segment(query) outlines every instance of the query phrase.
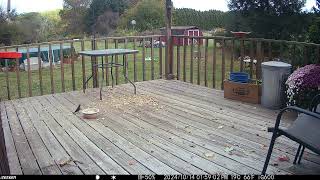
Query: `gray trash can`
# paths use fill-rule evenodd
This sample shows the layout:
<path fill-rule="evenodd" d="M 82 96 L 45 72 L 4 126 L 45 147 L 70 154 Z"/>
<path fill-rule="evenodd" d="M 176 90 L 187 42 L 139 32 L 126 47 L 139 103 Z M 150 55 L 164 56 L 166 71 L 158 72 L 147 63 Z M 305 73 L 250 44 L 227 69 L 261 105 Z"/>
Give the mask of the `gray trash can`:
<path fill-rule="evenodd" d="M 278 109 L 282 108 L 285 104 L 285 82 L 290 74 L 291 74 L 291 70 L 292 66 L 289 64 L 283 62 L 277 61 L 268 61 L 270 62 L 266 62 L 262 63 L 262 91 L 261 104 L 265 107 L 272 109 Z"/>

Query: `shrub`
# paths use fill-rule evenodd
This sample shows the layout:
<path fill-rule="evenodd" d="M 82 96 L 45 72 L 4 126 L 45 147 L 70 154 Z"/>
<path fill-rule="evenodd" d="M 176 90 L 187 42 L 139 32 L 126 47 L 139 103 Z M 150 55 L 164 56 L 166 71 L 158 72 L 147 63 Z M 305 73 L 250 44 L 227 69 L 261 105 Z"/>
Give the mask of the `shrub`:
<path fill-rule="evenodd" d="M 320 84 L 320 64 L 310 64 L 312 65 L 307 65 L 301 68 L 299 68 L 291 74 L 286 82 L 287 92 L 286 90 L 287 98 L 287 105 L 293 105 L 298 106 L 302 108 L 308 108 L 309 104 L 314 96 L 320 92 L 319 90 Z"/>

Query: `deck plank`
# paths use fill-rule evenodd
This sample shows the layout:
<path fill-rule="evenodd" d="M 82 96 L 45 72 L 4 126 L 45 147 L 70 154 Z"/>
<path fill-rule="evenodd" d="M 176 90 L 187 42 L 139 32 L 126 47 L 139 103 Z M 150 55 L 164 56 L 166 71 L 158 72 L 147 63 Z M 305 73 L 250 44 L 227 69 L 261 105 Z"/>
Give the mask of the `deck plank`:
<path fill-rule="evenodd" d="M 5 104 L 11 130 L 15 144 L 21 165 L 23 173 L 24 174 L 42 174 L 41 170 L 35 157 L 30 146 L 28 141 L 22 128 L 16 113 L 14 110 L 13 106 L 11 105 L 10 101 L 6 101 Z"/>
<path fill-rule="evenodd" d="M 214 121 L 219 122 L 222 124 L 227 125 L 233 128 L 234 129 L 238 128 L 241 129 L 245 129 L 243 130 L 247 133 L 251 132 L 250 133 L 254 136 L 250 136 L 246 137 L 253 141 L 258 142 L 263 142 L 268 145 L 270 141 L 270 139 L 271 133 L 267 133 L 266 131 L 266 127 L 273 127 L 274 125 L 274 121 L 270 124 L 267 123 L 262 126 L 256 126 L 257 122 L 265 120 L 266 119 L 259 119 L 264 113 L 260 113 L 260 115 L 258 115 L 254 116 L 249 119 L 245 118 L 241 121 L 241 118 L 237 116 L 236 119 L 227 117 L 221 120 L 217 119 L 218 118 L 213 119 Z M 294 156 L 296 152 L 297 143 L 292 143 L 292 141 L 285 138 L 280 137 L 277 141 L 284 142 L 284 145 L 293 145 L 293 147 L 289 147 L 285 149 L 291 149 L 290 154 L 291 152 Z M 311 153 L 310 156 L 306 156 L 307 159 L 312 161 L 318 164 L 320 164 L 319 157 L 317 156 L 313 156 Z M 191 91 L 193 92 L 181 93 L 183 94 L 182 99 L 189 98 L 185 96 L 188 96 L 197 91 Z M 245 121 L 252 120 L 250 119 L 254 119 L 253 123 L 246 124 L 248 125 L 244 127 L 242 121 L 243 122 L 246 123 Z M 207 107 L 215 103 L 211 102 L 212 104 L 207 104 L 204 100 L 199 103 L 208 105 L 207 106 Z M 168 88 L 164 89 L 164 92 L 168 92 L 171 88 L 172 89 L 171 85 L 169 85 Z M 221 110 L 218 110 L 218 113 L 222 113 L 228 115 L 231 113 L 229 112 L 225 113 Z M 148 87 L 149 88 L 156 84 L 152 82 L 151 82 Z M 221 105 L 217 107 L 222 107 L 222 109 L 226 109 L 226 106 Z M 196 101 L 197 96 L 190 100 L 192 100 L 192 102 Z M 274 113 L 278 111 L 273 111 L 270 115 L 270 117 L 272 117 Z M 287 126 L 290 124 L 286 123 L 282 123 L 283 126 Z M 173 92 L 169 94 L 179 94 L 179 92 Z M 182 109 L 183 112 L 184 111 L 186 111 L 179 106 L 175 108 Z M 277 118 L 275 117 L 273 118 L 267 118 L 269 119 L 273 119 L 273 121 Z M 154 92 L 154 89 L 159 89 L 159 87 L 158 86 L 153 89 Z M 209 118 L 211 119 L 212 115 L 209 114 Z M 213 111 L 215 112 L 214 116 L 216 115 L 217 111 Z M 220 99 L 223 99 L 222 96 L 220 96 Z M 233 110 L 232 110 L 232 112 L 238 112 Z M 159 95 L 163 96 L 163 93 Z M 165 83 L 167 84 L 171 84 L 172 83 Z M 229 121 L 233 119 L 235 120 L 231 121 Z M 155 83 L 158 84 L 162 84 L 160 83 Z M 166 104 L 169 105 L 170 107 L 170 104 Z M 292 122 L 292 120 L 289 121 Z M 193 86 L 195 85 L 190 85 Z M 204 114 L 203 112 L 202 115 Z"/>
<path fill-rule="evenodd" d="M 295 155 L 297 144 L 290 140 L 288 141 L 286 138 L 286 143 L 277 143 L 276 146 L 275 150 L 280 150 L 280 152 L 283 148 L 284 150 L 282 153 L 282 154 L 290 152 L 289 150 L 291 150 L 291 155 Z M 252 140 L 258 143 L 261 141 L 261 134 L 260 132 L 258 137 L 254 134 L 252 134 L 253 136 L 249 136 L 250 141 L 253 138 L 258 138 L 260 140 Z M 309 159 L 317 163 L 318 165 L 319 161 L 319 156 L 310 158 L 309 157 L 314 155 L 310 154 L 308 154 L 308 160 Z M 148 92 L 154 95 L 154 94 L 159 92 L 158 89 L 160 88 L 157 88 L 157 92 L 155 92 L 155 89 L 148 90 L 150 91 Z M 270 140 L 266 136 L 265 139 L 265 145 L 269 145 L 268 144 Z M 160 96 L 157 96 L 161 98 L 165 96 L 167 96 L 163 93 L 160 93 Z M 168 102 L 172 102 L 172 99 L 174 99 L 174 97 L 170 96 Z M 189 105 L 184 107 L 184 108 L 188 108 L 193 105 L 191 104 L 187 104 Z M 183 109 L 183 104 L 179 104 L 180 109 Z M 231 134 L 227 134 L 226 138 L 227 137 L 232 137 L 232 132 Z M 280 138 L 276 141 L 278 142 L 282 140 L 284 139 L 282 138 Z M 313 162 L 309 164 L 312 166 L 316 166 Z M 209 115 L 209 119 L 210 118 L 213 116 L 217 115 L 216 114 L 212 114 L 211 117 Z M 153 86 L 150 84 L 148 84 L 150 85 L 146 87 L 149 88 Z M 195 112 L 200 112 L 200 110 L 196 110 Z M 292 148 L 289 146 L 288 145 L 295 147 L 296 148 Z M 165 100 L 161 99 L 161 103 L 162 102 Z M 237 138 L 236 135 L 234 138 L 238 139 Z M 261 147 L 258 147 L 258 149 L 261 149 Z M 179 99 L 185 99 L 183 98 L 185 97 L 181 98 Z M 143 88 L 141 89 L 146 90 L 148 89 L 143 89 Z M 240 139 L 239 142 L 242 142 Z M 174 95 L 177 96 L 177 94 Z M 252 125 L 253 127 L 255 126 L 253 125 Z M 280 153 L 279 157 L 281 155 Z M 180 100 L 183 101 L 185 100 Z M 250 138 L 251 137 L 252 137 L 251 139 Z M 203 112 L 202 113 L 203 115 Z M 283 146 L 280 146 L 281 145 Z M 277 147 L 278 146 L 280 147 Z M 293 160 L 293 157 L 292 158 Z"/>
<path fill-rule="evenodd" d="M 69 135 L 66 131 L 64 131 L 61 127 L 54 119 L 45 109 L 38 101 L 38 100 L 34 98 L 29 98 L 29 102 L 32 106 L 38 113 L 40 115 L 41 119 L 46 125 L 54 135 L 65 150 L 70 156 L 75 164 L 79 167 L 84 174 L 101 174 L 105 173 L 87 154 Z"/>
<path fill-rule="evenodd" d="M 50 130 L 43 121 L 38 113 L 30 106 L 30 102 L 26 99 L 17 100 L 14 104 L 20 108 L 24 108 L 27 113 L 30 117 L 30 119 L 33 125 L 39 134 L 42 140 L 46 146 L 52 156 L 52 157 L 56 163 L 60 164 L 69 160 L 71 157 L 65 150 Z M 83 174 L 79 167 L 73 162 L 70 162 L 70 163 L 63 166 L 59 165 L 61 169 L 63 174 L 69 175 L 76 174 L 74 175 Z"/>
<path fill-rule="evenodd" d="M 11 101 L 11 102 L 10 106 L 13 107 L 17 114 L 17 115 L 30 146 L 33 153 L 43 174 L 46 175 L 62 174 L 59 167 L 58 167 L 56 162 L 53 159 L 47 148 L 40 137 L 37 131 L 34 127 L 30 121 L 29 115 L 31 115 L 35 113 L 36 112 L 26 113 L 24 109 L 24 108 L 17 103 L 15 103 Z"/>
<path fill-rule="evenodd" d="M 163 125 L 165 117 L 159 121 L 160 120 L 155 120 L 155 117 L 149 116 L 144 113 L 153 111 L 149 109 L 143 109 L 138 113 L 140 114 L 134 115 L 138 112 L 131 113 L 127 110 L 126 113 L 119 113 L 108 115 L 107 116 L 111 118 L 117 114 L 121 114 L 121 116 L 131 123 L 135 124 L 139 127 L 149 129 L 153 129 L 152 132 L 149 132 L 150 134 L 158 132 L 158 137 L 166 137 L 166 139 L 173 139 L 179 138 L 183 139 L 191 144 L 196 143 L 196 146 L 204 146 L 211 147 L 207 149 L 213 150 L 218 153 L 216 154 L 217 158 L 215 161 L 218 160 L 217 164 L 222 164 L 234 170 L 242 170 L 242 172 L 246 172 L 257 173 L 253 168 L 257 167 L 262 166 L 262 162 L 258 163 L 257 159 L 250 159 L 238 156 L 232 158 L 239 160 L 236 162 L 228 161 L 228 159 L 222 159 L 221 157 L 219 162 L 219 153 L 226 158 L 228 157 L 228 153 L 224 152 L 225 145 L 217 146 L 216 147 L 215 142 L 211 142 L 201 137 L 194 137 L 194 134 L 190 134 L 189 132 L 184 131 L 184 126 L 177 128 L 177 127 L 176 124 L 171 124 Z M 280 170 L 275 168 L 274 172 L 288 174 L 288 172 Z M 246 167 L 250 161 L 252 164 L 251 171 L 247 170 L 251 168 L 246 168 Z M 194 151 L 194 147 L 190 148 L 190 145 L 183 147 L 189 148 L 189 150 Z M 246 162 L 246 165 L 239 163 L 240 162 Z M 121 120 L 116 120 L 116 122 L 121 122 Z M 91 97 L 97 97 L 96 94 Z M 166 131 L 167 131 L 173 134 L 168 134 Z M 130 107 L 131 110 L 135 107 Z M 127 124 L 122 124 L 123 127 Z M 136 129 L 131 131 L 137 131 Z M 204 154 L 198 154 L 201 156 Z M 107 113 L 112 113 L 111 111 Z M 176 128 L 171 128 L 175 126 Z M 176 138 L 171 137 L 176 136 Z M 270 167 L 271 171 L 273 169 Z M 150 113 L 154 114 L 155 112 Z M 160 116 L 157 118 L 161 118 Z M 157 130 L 162 129 L 159 131 Z"/>
<path fill-rule="evenodd" d="M 103 101 L 99 101 L 99 89 L 88 89 L 85 94 L 78 91 L 0 102 L 2 126 L 4 132 L 10 171 L 15 174 L 213 174 L 217 173 L 232 174 L 259 174 L 262 168 L 271 136 L 265 129 L 269 126 L 273 126 L 278 111 L 266 109 L 261 106 L 224 99 L 222 91 L 174 80 L 156 80 L 136 83 L 138 91 L 137 96 L 133 95 L 131 84 L 126 84 L 103 89 Z M 276 143 L 268 170 L 269 174 L 320 174 L 320 156 L 307 150 L 301 165 L 293 165 L 292 162 L 298 145 L 289 139 L 280 137 Z M 95 107 L 101 109 L 97 120 L 89 120 L 83 119 L 81 113 L 72 113 L 80 103 L 81 108 Z M 290 162 L 279 162 L 278 157 L 285 154 L 290 158 Z M 288 126 L 291 122 L 292 117 L 286 116 L 282 126 Z M 225 150 L 229 147 L 235 149 L 230 153 Z"/>
<path fill-rule="evenodd" d="M 215 120 L 221 120 L 222 123 L 227 121 L 235 125 L 241 123 L 246 125 L 245 129 L 247 132 L 251 132 L 252 135 L 266 138 L 270 138 L 271 134 L 266 132 L 266 127 L 268 127 L 268 124 L 263 125 L 258 125 L 260 121 L 258 117 L 252 117 L 250 118 L 229 112 L 223 112 L 223 106 L 218 107 L 214 107 L 204 102 L 200 102 L 195 99 L 191 99 L 184 95 L 176 94 L 172 93 L 168 94 L 167 91 L 162 90 L 158 87 L 154 88 L 153 89 L 151 83 L 147 86 L 143 85 L 140 87 L 146 92 L 148 92 L 164 101 L 168 102 L 168 105 L 173 104 L 179 105 L 178 106 L 181 110 L 183 106 L 187 106 L 183 108 L 194 111 L 199 114 L 205 115 L 214 119 Z M 291 140 L 288 144 L 288 140 L 280 137 L 277 141 L 281 143 L 282 142 L 286 143 L 283 145 L 292 145 Z M 293 144 L 293 147 L 297 148 L 297 144 Z"/>
<path fill-rule="evenodd" d="M 6 150 L 8 161 L 10 172 L 10 173 L 14 174 L 19 175 L 23 174 L 19 160 L 16 148 L 14 142 L 11 130 L 9 123 L 8 116 L 7 118 L 7 113 L 5 109 L 4 102 L 0 102 L 0 106 L 1 114 L 2 125 L 5 143 L 6 143 Z"/>
<path fill-rule="evenodd" d="M 55 109 L 53 105 L 48 102 L 44 97 L 47 97 L 45 96 L 41 97 L 34 97 L 39 100 L 43 107 L 45 107 L 47 111 L 56 121 L 70 136 L 90 157 L 96 164 L 108 174 L 128 174 L 128 172 L 126 171 L 113 160 L 91 141 L 78 129 L 65 119 L 66 118 L 62 115 L 63 113 L 57 110 L 52 111 L 52 109 Z M 69 112 L 68 116 L 73 116 L 72 112 Z"/>
<path fill-rule="evenodd" d="M 138 126 L 135 128 L 136 125 L 132 123 L 126 119 L 119 117 L 124 113 L 120 113 L 120 112 L 113 109 L 110 111 L 106 108 L 107 116 L 108 118 L 112 119 L 112 125 L 111 123 L 105 124 L 110 127 L 114 127 L 114 124 L 117 124 L 118 128 L 124 129 L 128 129 L 133 132 L 138 133 L 138 135 L 144 137 L 144 139 L 148 140 L 152 143 L 162 148 L 171 153 L 176 154 L 182 159 L 204 170 L 209 173 L 213 173 L 222 172 L 231 174 L 233 172 L 217 165 L 203 158 L 202 158 L 195 154 L 182 149 L 174 145 L 169 142 L 163 141 L 163 140 L 152 135 L 152 132 L 146 131 L 147 130 L 142 130 Z M 100 122 L 104 122 L 103 120 Z M 122 122 L 125 121 L 127 122 Z"/>
<path fill-rule="evenodd" d="M 149 166 L 144 166 L 140 163 L 133 163 L 137 157 L 131 157 L 125 152 L 117 146 L 113 144 L 117 140 L 119 146 L 126 146 L 123 148 L 124 150 L 128 149 L 134 149 L 138 147 L 129 147 L 125 141 L 121 142 L 117 138 L 112 140 L 105 138 L 94 129 L 85 123 L 85 120 L 80 119 L 76 116 L 65 116 L 65 118 L 80 130 L 93 142 L 102 150 L 121 165 L 125 169 L 131 174 L 155 174 L 145 167 Z M 47 97 L 48 102 L 49 101 L 64 114 L 70 113 L 71 109 L 67 110 L 66 107 L 73 107 L 73 104 L 67 102 L 63 97 L 59 95 L 54 97 Z M 139 153 L 138 151 L 134 153 Z"/>
<path fill-rule="evenodd" d="M 131 154 L 135 157 L 140 159 L 142 163 L 143 163 L 157 174 L 179 174 L 178 170 L 174 170 L 169 166 L 158 160 L 158 159 L 151 155 L 144 152 L 150 152 L 150 150 L 144 149 L 144 151 L 137 150 L 142 147 L 140 146 L 139 146 L 134 143 L 128 141 L 124 138 L 112 131 L 106 128 L 103 128 L 103 124 L 102 126 L 94 126 L 97 131 L 102 132 L 104 136 L 116 143 L 120 145 L 117 145 L 127 151 L 127 153 Z M 84 103 L 90 103 L 83 98 L 81 98 L 83 104 Z M 73 99 L 69 99 L 73 96 L 68 96 L 67 98 L 72 101 L 74 101 Z M 91 121 L 87 121 L 86 122 L 91 124 L 89 125 L 93 125 Z M 104 118 L 106 119 L 111 118 L 108 116 Z M 200 173 L 199 169 L 197 172 Z M 124 130 L 122 127 L 120 128 Z M 72 92 L 71 95 L 73 94 Z M 127 146 L 130 145 L 129 147 Z M 140 156 L 143 155 L 145 156 Z"/>
<path fill-rule="evenodd" d="M 105 136 L 110 137 L 118 137 L 118 135 L 119 135 L 128 140 L 130 142 L 137 146 L 146 152 L 150 153 L 152 156 L 158 159 L 162 162 L 168 165 L 173 168 L 177 171 L 181 173 L 188 174 L 206 174 L 205 172 L 200 169 L 193 166 L 191 164 L 184 161 L 177 157 L 173 154 L 171 154 L 157 146 L 150 143 L 149 140 L 144 139 L 133 133 L 127 129 L 122 127 L 123 126 L 114 126 L 112 127 L 116 127 L 111 130 L 110 129 L 110 124 L 102 120 L 102 122 L 90 121 L 86 122 L 89 124 L 102 134 Z M 64 97 L 70 100 L 72 102 L 77 102 L 70 96 L 66 97 Z M 117 136 L 115 136 L 110 132 L 113 130 L 118 134 Z M 110 118 L 106 118 L 104 119 L 109 119 L 110 122 Z M 90 103 L 88 101 L 84 103 Z"/>

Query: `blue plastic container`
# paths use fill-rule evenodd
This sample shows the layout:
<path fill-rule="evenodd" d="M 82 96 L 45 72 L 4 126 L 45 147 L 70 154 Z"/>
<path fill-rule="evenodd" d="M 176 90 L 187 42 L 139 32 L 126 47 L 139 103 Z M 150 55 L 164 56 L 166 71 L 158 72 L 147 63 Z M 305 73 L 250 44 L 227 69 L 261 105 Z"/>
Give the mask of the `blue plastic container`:
<path fill-rule="evenodd" d="M 247 83 L 249 82 L 249 75 L 248 73 L 240 72 L 234 72 L 230 73 L 230 75 L 229 80 L 234 82 Z"/>

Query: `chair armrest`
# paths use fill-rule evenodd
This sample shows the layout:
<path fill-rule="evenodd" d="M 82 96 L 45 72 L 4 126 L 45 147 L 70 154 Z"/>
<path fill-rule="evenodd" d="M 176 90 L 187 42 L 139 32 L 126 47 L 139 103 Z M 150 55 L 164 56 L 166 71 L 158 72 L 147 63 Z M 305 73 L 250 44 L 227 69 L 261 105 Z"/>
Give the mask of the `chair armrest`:
<path fill-rule="evenodd" d="M 309 110 L 315 112 L 316 112 L 318 104 L 320 103 L 320 94 L 317 94 L 317 95 L 312 98 L 314 99 L 312 99 L 310 104 L 309 105 Z"/>
<path fill-rule="evenodd" d="M 320 114 L 315 113 L 308 110 L 303 109 L 295 106 L 289 106 L 285 108 L 280 111 L 277 116 L 276 122 L 274 128 L 271 128 L 275 131 L 278 130 L 280 123 L 283 113 L 289 110 L 293 110 L 297 112 L 305 114 L 311 116 L 320 120 Z"/>
<path fill-rule="evenodd" d="M 288 107 L 283 109 L 282 111 L 291 110 L 293 110 L 307 115 L 311 116 L 320 120 L 320 115 L 317 113 L 315 113 L 311 111 L 307 110 L 294 106 L 290 106 Z"/>

